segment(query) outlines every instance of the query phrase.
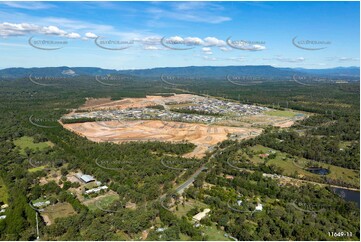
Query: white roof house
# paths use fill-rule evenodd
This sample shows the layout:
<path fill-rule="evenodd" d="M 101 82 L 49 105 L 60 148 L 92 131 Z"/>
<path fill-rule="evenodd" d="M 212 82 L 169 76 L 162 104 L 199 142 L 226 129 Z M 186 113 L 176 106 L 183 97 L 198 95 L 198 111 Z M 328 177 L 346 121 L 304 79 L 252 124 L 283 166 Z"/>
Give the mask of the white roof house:
<path fill-rule="evenodd" d="M 255 208 L 256 211 L 262 211 L 263 209 L 263 205 L 262 204 L 258 204 Z"/>
<path fill-rule="evenodd" d="M 39 202 L 32 204 L 36 207 L 40 207 L 50 205 L 50 201 L 46 201 L 44 202 Z"/>
<path fill-rule="evenodd" d="M 7 218 L 6 217 L 6 215 L 2 215 L 1 217 L 0 215 L 0 220 L 3 219 Z"/>
<path fill-rule="evenodd" d="M 76 175 L 76 177 L 82 181 L 82 182 L 87 183 L 94 181 L 95 181 L 95 178 L 89 175 L 79 173 L 79 174 Z"/>
<path fill-rule="evenodd" d="M 193 220 L 195 221 L 199 221 L 205 217 L 211 210 L 207 208 L 208 209 L 205 209 L 201 212 L 193 216 Z"/>
<path fill-rule="evenodd" d="M 10 206 L 7 204 L 3 204 L 3 206 L 2 204 L 0 208 L 3 209 L 8 208 Z"/>
<path fill-rule="evenodd" d="M 164 232 L 166 229 L 167 228 L 157 228 L 156 232 Z"/>
<path fill-rule="evenodd" d="M 96 193 L 102 190 L 106 190 L 109 188 L 106 186 L 103 186 L 99 187 L 87 190 L 86 192 L 85 190 L 85 194 L 87 194 Z"/>

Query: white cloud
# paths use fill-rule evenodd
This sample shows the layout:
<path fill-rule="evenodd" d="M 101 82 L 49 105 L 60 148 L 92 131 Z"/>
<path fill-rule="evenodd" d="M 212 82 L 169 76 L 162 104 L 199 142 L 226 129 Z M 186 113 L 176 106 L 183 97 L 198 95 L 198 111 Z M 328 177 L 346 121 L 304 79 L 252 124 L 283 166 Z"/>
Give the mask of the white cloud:
<path fill-rule="evenodd" d="M 278 57 L 275 59 L 281 62 L 286 62 L 295 63 L 304 62 L 305 60 L 306 59 L 302 57 L 292 58 Z"/>
<path fill-rule="evenodd" d="M 77 33 L 71 32 L 73 33 L 68 33 L 65 31 L 55 26 L 41 26 L 33 24 L 26 23 L 22 23 L 18 24 L 14 23 L 2 22 L 4 23 L 0 23 L 0 37 L 22 36 L 29 34 L 37 34 L 54 35 L 69 38 L 80 38 L 81 36 Z"/>
<path fill-rule="evenodd" d="M 204 41 L 201 39 L 197 37 L 188 37 L 184 39 L 185 44 L 190 45 L 203 45 Z"/>
<path fill-rule="evenodd" d="M 213 54 L 211 48 L 207 47 L 203 47 L 202 50 L 204 53 L 204 54 L 211 55 Z"/>
<path fill-rule="evenodd" d="M 226 42 L 222 40 L 220 40 L 214 37 L 206 37 L 204 40 L 205 44 L 204 42 L 204 46 L 226 46 Z"/>
<path fill-rule="evenodd" d="M 153 20 L 166 19 L 173 19 L 181 21 L 195 22 L 202 23 L 216 24 L 232 20 L 230 17 L 224 16 L 219 15 L 224 8 L 220 5 L 212 3 L 204 2 L 182 2 L 178 3 L 171 4 L 169 8 L 152 7 L 147 9 L 146 12 L 152 15 Z"/>
<path fill-rule="evenodd" d="M 47 27 L 42 27 L 39 32 L 44 34 L 55 35 L 59 35 L 61 36 L 66 35 L 66 31 L 62 30 L 55 26 L 49 26 Z"/>
<path fill-rule="evenodd" d="M 91 32 L 87 32 L 85 35 L 86 38 L 94 39 L 98 37 L 97 35 Z"/>
<path fill-rule="evenodd" d="M 250 45 L 252 46 L 248 49 L 251 50 L 264 50 L 267 48 L 263 45 L 260 45 L 256 44 L 254 45 Z"/>
<path fill-rule="evenodd" d="M 206 4 L 205 2 L 178 2 L 175 4 L 175 8 L 182 11 L 187 10 L 192 10 L 196 8 L 204 8 Z"/>
<path fill-rule="evenodd" d="M 4 23 L 0 23 L 0 36 L 6 37 L 9 36 L 19 36 L 27 34 L 38 30 L 40 28 L 36 25 L 25 23 L 17 24 L 5 22 Z"/>
<path fill-rule="evenodd" d="M 159 36 L 147 36 L 149 37 L 144 37 L 141 39 L 139 40 L 144 44 L 151 45 L 155 45 L 160 43 L 161 39 Z"/>
<path fill-rule="evenodd" d="M 207 56 L 203 56 L 203 59 L 207 61 L 216 61 L 217 59 L 218 58 Z"/>
<path fill-rule="evenodd" d="M 226 52 L 231 51 L 231 49 L 226 47 L 220 47 L 219 49 L 222 51 Z"/>
<path fill-rule="evenodd" d="M 359 61 L 359 58 L 345 57 L 339 57 L 338 60 L 342 62 L 355 61 Z"/>
<path fill-rule="evenodd" d="M 144 48 L 146 50 L 160 50 L 162 49 L 156 46 L 150 45 L 145 45 Z"/>
<path fill-rule="evenodd" d="M 240 56 L 242 57 L 231 57 L 227 58 L 227 60 L 236 61 L 245 61 L 246 59 L 247 58 Z"/>
<path fill-rule="evenodd" d="M 69 33 L 64 36 L 71 39 L 77 39 L 82 37 L 77 33 L 71 32 L 73 33 Z"/>
<path fill-rule="evenodd" d="M 184 43 L 184 39 L 182 37 L 178 36 L 172 36 L 174 37 L 167 38 L 166 41 L 167 43 L 176 44 L 182 44 Z"/>
<path fill-rule="evenodd" d="M 259 51 L 267 49 L 265 48 L 267 47 L 263 44 L 260 44 L 257 42 L 241 40 L 237 41 L 232 41 L 229 39 L 227 39 L 227 44 L 231 47 L 237 49 L 249 51 Z"/>
<path fill-rule="evenodd" d="M 225 47 L 226 46 L 226 42 L 222 40 L 218 39 L 214 37 L 207 37 L 202 40 L 201 38 L 197 37 L 189 37 L 183 38 L 179 36 L 173 36 L 171 37 L 167 38 L 166 37 L 165 42 L 171 44 L 176 44 L 195 45 L 200 45 L 208 47 L 215 46 L 221 47 Z"/>
<path fill-rule="evenodd" d="M 16 8 L 32 10 L 36 10 L 53 8 L 55 6 L 50 4 L 42 2 L 2 2 L 1 4 L 5 5 L 9 7 Z"/>

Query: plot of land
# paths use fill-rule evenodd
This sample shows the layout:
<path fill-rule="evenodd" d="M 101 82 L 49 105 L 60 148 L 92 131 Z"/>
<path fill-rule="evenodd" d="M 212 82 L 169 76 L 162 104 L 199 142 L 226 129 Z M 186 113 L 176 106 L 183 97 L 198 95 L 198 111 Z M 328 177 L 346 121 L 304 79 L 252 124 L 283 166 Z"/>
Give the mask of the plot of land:
<path fill-rule="evenodd" d="M 40 171 L 46 168 L 46 166 L 40 166 L 38 167 L 30 168 L 27 170 L 31 173 L 35 172 Z"/>
<path fill-rule="evenodd" d="M 72 204 L 66 203 L 57 203 L 57 204 L 46 207 L 42 213 L 41 211 L 41 216 L 42 216 L 46 224 L 46 225 L 50 225 L 54 223 L 56 218 L 61 218 L 71 216 L 77 214 L 71 205 Z"/>
<path fill-rule="evenodd" d="M 303 116 L 297 116 L 295 112 L 294 114 L 296 115 L 291 116 L 287 117 L 289 116 L 273 115 L 282 111 L 270 111 L 263 114 L 253 115 L 243 117 L 239 120 L 250 125 L 255 126 L 259 126 L 261 127 L 270 125 L 279 127 L 284 128 L 286 128 L 292 126 L 296 120 L 300 120 L 304 118 Z"/>
<path fill-rule="evenodd" d="M 112 191 L 110 191 L 106 193 L 107 194 L 97 196 L 97 197 L 89 199 L 90 200 L 86 200 L 82 203 L 85 205 L 91 210 L 102 209 L 106 209 L 113 203 L 118 200 L 119 200 L 119 195 Z"/>
<path fill-rule="evenodd" d="M 51 181 L 55 181 L 58 185 L 61 178 L 61 174 L 60 171 L 56 170 L 52 170 L 52 171 L 48 173 L 46 177 L 41 177 L 39 181 L 40 184 L 43 185 L 49 183 Z M 62 185 L 59 186 L 62 187 Z"/>
<path fill-rule="evenodd" d="M 236 133 L 242 135 L 243 138 L 247 138 L 260 133 L 262 129 L 254 128 L 245 128 L 221 126 L 211 126 L 203 124 L 175 122 L 169 122 L 157 120 L 148 120 L 146 121 L 124 121 L 123 126 L 119 127 L 119 123 L 116 121 L 92 122 L 68 124 L 65 124 L 64 127 L 82 136 L 86 137 L 90 140 L 97 142 L 112 142 L 119 143 L 133 141 L 161 141 L 176 142 L 189 141 L 197 146 L 194 151 L 186 155 L 186 157 L 193 157 L 200 158 L 204 156 L 206 151 L 212 146 L 226 139 L 228 134 Z"/>
<path fill-rule="evenodd" d="M 202 210 L 205 208 L 207 208 L 207 205 L 197 200 L 189 199 L 189 200 L 184 202 L 184 205 L 180 204 L 178 206 L 178 210 L 174 209 L 174 213 L 180 218 L 183 216 L 187 216 L 185 215 L 192 209 L 196 207 L 200 208 Z"/>
<path fill-rule="evenodd" d="M 212 224 L 212 226 L 205 226 L 202 230 L 204 233 L 208 238 L 208 240 L 213 241 L 232 241 L 229 238 L 224 236 L 226 233 L 226 232 L 219 229 L 217 229 L 216 225 Z"/>
<path fill-rule="evenodd" d="M 287 153 L 286 153 L 266 147 L 259 145 L 257 145 L 251 148 L 254 151 L 260 153 L 270 153 L 270 150 L 276 151 L 276 158 L 272 159 L 267 162 L 267 165 L 274 165 L 283 169 L 283 175 L 289 176 L 294 174 L 296 171 L 299 175 L 299 178 L 310 177 L 318 179 L 322 182 L 321 176 L 310 172 L 304 169 L 306 166 L 306 164 L 311 161 L 304 158 L 296 158 L 297 162 L 295 162 L 291 159 L 287 158 Z M 358 171 L 336 166 L 331 165 L 324 163 L 312 161 L 315 165 L 321 166 L 330 170 L 330 173 L 325 177 L 335 180 L 341 180 L 347 183 L 355 186 L 359 186 L 359 173 Z M 257 155 L 250 159 L 252 162 L 259 163 L 264 161 Z"/>
<path fill-rule="evenodd" d="M 202 97 L 189 94 L 180 94 L 172 96 L 148 96 L 144 98 L 127 98 L 120 100 L 116 101 L 106 102 L 105 99 L 99 104 L 93 99 L 89 99 L 85 105 L 82 109 L 102 110 L 103 109 L 117 109 L 136 108 L 140 108 L 150 106 L 158 105 L 162 105 L 166 103 L 180 103 L 189 102 L 191 98 L 196 98 L 194 97 L 203 98 L 205 97 Z"/>
<path fill-rule="evenodd" d="M 271 116 L 284 117 L 293 117 L 297 114 L 295 112 L 291 111 L 274 110 L 273 110 L 271 111 L 267 111 L 264 113 Z"/>
<path fill-rule="evenodd" d="M 81 107 L 84 108 L 100 105 L 111 102 L 112 101 L 111 98 L 87 98 L 85 104 Z"/>
<path fill-rule="evenodd" d="M 53 145 L 50 141 L 46 142 L 44 142 L 34 143 L 34 137 L 24 136 L 14 141 L 14 144 L 18 147 L 20 148 L 20 152 L 22 155 L 26 155 L 25 150 L 26 148 L 30 149 L 34 151 L 38 149 L 41 150 L 46 149 L 44 148 L 52 147 Z"/>

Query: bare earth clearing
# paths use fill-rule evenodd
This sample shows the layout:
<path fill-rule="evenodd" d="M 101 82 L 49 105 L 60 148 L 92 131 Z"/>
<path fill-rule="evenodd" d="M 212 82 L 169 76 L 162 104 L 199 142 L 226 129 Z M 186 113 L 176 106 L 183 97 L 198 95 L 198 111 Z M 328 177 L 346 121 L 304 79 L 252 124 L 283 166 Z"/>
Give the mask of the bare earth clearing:
<path fill-rule="evenodd" d="M 89 99 L 86 103 L 81 109 L 101 110 L 116 109 L 136 108 L 140 108 L 148 106 L 158 105 L 162 105 L 166 103 L 174 103 L 191 102 L 192 98 L 199 99 L 205 99 L 205 97 L 198 96 L 190 94 L 176 94 L 178 95 L 165 97 L 161 96 L 148 96 L 144 98 L 126 98 L 121 100 L 105 102 L 103 98 L 103 102 L 98 103 L 93 99 Z"/>
<path fill-rule="evenodd" d="M 228 134 L 237 134 L 242 138 L 246 138 L 257 135 L 263 130 L 256 128 L 245 128 L 211 125 L 191 123 L 176 122 L 172 122 L 156 120 L 149 120 L 145 121 L 137 120 L 135 121 L 122 121 L 121 123 L 117 121 L 91 122 L 69 124 L 65 124 L 64 127 L 82 136 L 86 137 L 90 140 L 97 142 L 112 142 L 119 143 L 133 141 L 157 141 L 178 142 L 187 141 L 192 143 L 197 146 L 194 151 L 185 155 L 185 157 L 194 157 L 199 158 L 203 157 L 208 148 L 226 139 Z"/>
<path fill-rule="evenodd" d="M 120 143 L 132 141 L 141 141 L 190 142 L 198 146 L 191 152 L 183 156 L 191 159 L 191 157 L 202 158 L 210 148 L 218 143 L 228 139 L 230 135 L 234 138 L 239 139 L 245 139 L 259 135 L 262 131 L 262 128 L 257 126 L 271 125 L 285 128 L 293 125 L 295 119 L 288 117 L 271 116 L 264 113 L 259 113 L 254 115 L 246 115 L 237 119 L 226 119 L 222 121 L 211 124 L 155 120 L 125 120 L 103 121 L 79 123 L 61 124 L 67 129 L 94 142 L 109 142 Z M 151 106 L 160 105 L 167 109 L 174 105 L 178 105 L 198 103 L 208 99 L 206 97 L 189 94 L 178 94 L 173 96 L 148 96 L 144 98 L 127 98 L 120 100 L 112 101 L 108 98 L 96 99 L 88 98 L 85 104 L 78 109 L 84 111 L 107 110 L 116 110 L 136 108 L 143 108 Z"/>

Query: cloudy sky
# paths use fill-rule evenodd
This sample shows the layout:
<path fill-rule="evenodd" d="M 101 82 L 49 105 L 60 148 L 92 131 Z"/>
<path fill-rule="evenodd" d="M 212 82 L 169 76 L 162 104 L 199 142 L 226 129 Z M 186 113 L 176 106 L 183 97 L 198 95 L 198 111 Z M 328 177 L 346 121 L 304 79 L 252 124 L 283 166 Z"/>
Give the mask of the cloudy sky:
<path fill-rule="evenodd" d="M 359 2 L 0 2 L 0 49 L 1 57 L 0 68 L 14 67 L 77 66 L 90 66 L 117 69 L 149 68 L 170 66 L 239 65 L 270 65 L 284 67 L 323 68 L 342 66 L 359 66 L 360 41 Z"/>

